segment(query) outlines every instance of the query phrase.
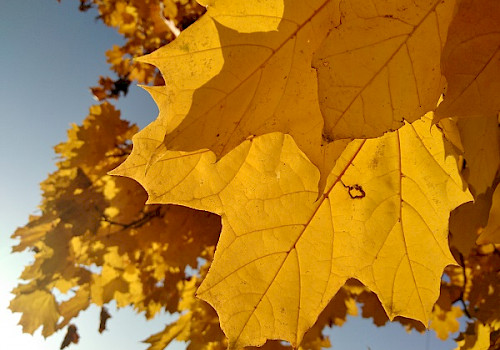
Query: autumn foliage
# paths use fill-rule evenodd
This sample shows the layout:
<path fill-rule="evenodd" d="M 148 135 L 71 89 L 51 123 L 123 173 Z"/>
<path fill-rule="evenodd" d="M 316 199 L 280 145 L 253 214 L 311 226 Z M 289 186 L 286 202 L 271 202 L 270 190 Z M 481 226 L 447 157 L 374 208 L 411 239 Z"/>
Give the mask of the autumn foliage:
<path fill-rule="evenodd" d="M 30 333 L 41 327 L 44 337 L 66 328 L 65 346 L 78 341 L 77 327 L 69 322 L 92 303 L 102 307 L 99 331 L 103 330 L 110 315 L 104 306 L 114 299 L 120 308 L 130 305 L 150 319 L 161 310 L 181 313 L 177 321 L 145 340 L 152 350 L 164 349 L 172 340 L 186 341 L 188 349 L 237 349 L 249 347 L 320 349 L 331 344 L 322 333 L 325 327 L 341 326 L 349 315 L 360 313 L 380 327 L 391 320 L 421 332 L 430 326 L 442 340 L 459 329 L 458 319 L 465 317 L 469 326 L 457 339 L 457 350 L 500 348 L 500 186 L 499 114 L 500 110 L 500 3 L 496 0 L 366 1 L 350 0 L 273 0 L 257 2 L 215 0 L 80 0 L 80 9 L 98 8 L 100 19 L 126 37 L 125 45 L 108 50 L 107 58 L 117 78 L 103 77 L 91 91 L 100 103 L 93 106 L 83 124 L 68 130 L 68 140 L 56 146 L 59 168 L 42 183 L 42 213 L 12 235 L 20 240 L 14 251 L 32 250 L 36 259 L 24 271 L 9 308 L 21 314 L 23 330 Z M 158 119 L 141 131 L 124 120 L 109 101 L 126 94 L 130 83 L 142 83 L 159 107 Z M 70 296 L 61 303 L 55 296 L 59 292 Z"/>

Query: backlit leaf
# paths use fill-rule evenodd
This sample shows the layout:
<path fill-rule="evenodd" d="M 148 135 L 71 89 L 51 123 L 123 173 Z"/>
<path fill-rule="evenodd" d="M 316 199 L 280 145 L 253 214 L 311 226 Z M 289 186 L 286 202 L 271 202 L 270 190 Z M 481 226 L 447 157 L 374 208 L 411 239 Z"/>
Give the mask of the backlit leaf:
<path fill-rule="evenodd" d="M 451 300 L 450 295 L 447 290 L 442 291 L 433 311 L 431 320 L 430 324 L 430 328 L 433 329 L 441 340 L 445 340 L 449 337 L 450 333 L 456 333 L 460 328 L 460 324 L 458 319 L 463 316 L 463 312 L 461 308 L 457 306 L 452 305 L 453 301 Z"/>
<path fill-rule="evenodd" d="M 458 346 L 455 350 L 490 350 L 490 336 L 491 330 L 488 325 L 484 325 L 479 323 L 480 324 L 468 324 L 466 332 L 462 333 L 459 338 L 457 342 Z"/>
<path fill-rule="evenodd" d="M 120 119 L 120 111 L 116 110 L 113 105 L 106 103 L 102 103 L 104 104 L 91 106 L 89 113 L 82 126 L 72 125 L 72 127 L 68 132 L 68 141 L 60 144 L 55 147 L 56 152 L 61 156 L 66 158 L 61 165 L 68 167 L 79 167 L 88 175 L 90 172 L 99 174 L 104 175 L 109 165 L 109 157 L 117 156 L 117 144 L 121 144 L 126 140 L 131 138 L 137 131 L 137 127 L 129 125 L 129 122 Z"/>
<path fill-rule="evenodd" d="M 29 286 L 19 286 L 12 292 L 16 294 L 16 296 L 10 303 L 10 309 L 14 312 L 23 312 L 19 323 L 23 328 L 23 332 L 31 333 L 32 334 L 42 325 L 42 336 L 47 337 L 56 331 L 56 325 L 60 316 L 54 296 L 49 291 L 34 288 Z"/>
<path fill-rule="evenodd" d="M 443 103 L 439 107 L 435 113 L 438 118 L 446 117 L 495 116 L 500 110 L 500 98 L 498 92 L 500 88 L 500 34 L 497 29 L 500 21 L 500 3 L 495 0 L 465 0 L 460 3 L 459 9 L 450 27 L 447 40 L 443 54 L 442 62 L 443 72 L 448 82 L 448 86 Z"/>
<path fill-rule="evenodd" d="M 52 228 L 56 225 L 58 221 L 56 218 L 50 217 L 45 217 L 31 216 L 28 224 L 27 225 L 16 230 L 12 237 L 13 238 L 18 238 L 21 240 L 19 244 L 13 247 L 13 252 L 19 252 L 25 250 L 27 247 L 34 246 L 35 243 L 44 238 L 48 230 Z M 57 220 L 55 223 L 54 220 Z"/>
<path fill-rule="evenodd" d="M 64 302 L 59 305 L 59 309 L 60 313 L 63 318 L 62 322 L 58 323 L 58 328 L 60 329 L 66 326 L 74 317 L 78 316 L 79 312 L 86 309 L 90 306 L 90 294 L 88 286 L 81 286 L 78 290 L 74 296 L 70 299 Z"/>
<path fill-rule="evenodd" d="M 261 345 L 268 339 L 284 339 L 295 345 L 300 344 L 304 332 L 311 327 L 322 310 L 349 277 L 357 278 L 377 294 L 390 318 L 401 315 L 419 320 L 427 324 L 432 307 L 438 295 L 441 275 L 445 266 L 454 263 L 447 244 L 449 210 L 471 198 L 460 180 L 454 158 L 446 157 L 442 136 L 437 128 L 430 129 L 430 121 L 426 119 L 378 139 L 351 142 L 337 162 L 319 199 L 316 185 L 319 175 L 316 169 L 298 149 L 289 135 L 270 134 L 247 141 L 216 163 L 213 153 L 206 151 L 190 152 L 167 151 L 153 164 L 149 164 L 140 153 L 156 149 L 161 140 L 157 137 L 163 133 L 158 121 L 135 136 L 132 156 L 113 173 L 134 177 L 147 189 L 150 203 L 177 203 L 220 214 L 223 219 L 223 230 L 211 269 L 197 293 L 218 311 L 222 329 L 229 338 L 230 347 Z"/>
<path fill-rule="evenodd" d="M 342 20 L 340 25 L 331 30 L 325 41 L 314 55 L 313 64 L 318 73 L 318 86 L 319 100 L 325 121 L 325 131 L 332 139 L 376 137 L 390 130 L 396 130 L 404 124 L 404 120 L 413 122 L 429 111 L 434 109 L 445 85 L 441 75 L 440 59 L 448 27 L 454 11 L 455 1 L 376 1 L 369 4 L 361 0 L 341 1 Z"/>
<path fill-rule="evenodd" d="M 500 129 L 496 115 L 473 118 L 461 118 L 457 120 L 457 123 L 464 151 L 464 157 L 466 161 L 465 177 L 468 183 L 472 188 L 475 196 L 485 192 L 489 187 L 493 186 L 493 181 L 500 167 Z"/>
<path fill-rule="evenodd" d="M 144 342 L 150 344 L 147 350 L 162 350 L 166 348 L 175 338 L 180 336 L 188 330 L 190 324 L 191 314 L 182 315 L 174 324 L 168 325 L 165 329 L 158 333 L 154 334 L 147 338 Z"/>
<path fill-rule="evenodd" d="M 291 134 L 299 147 L 319 169 L 323 179 L 329 173 L 338 153 L 329 142 L 339 138 L 372 137 L 402 127 L 404 119 L 413 121 L 434 108 L 444 86 L 440 71 L 440 54 L 455 4 L 453 0 L 397 4 L 388 1 L 369 8 L 355 1 L 316 0 L 307 2 L 283 1 L 274 0 L 250 5 L 240 2 L 210 1 L 207 14 L 169 45 L 140 59 L 158 67 L 164 76 L 166 87 L 152 90 L 156 101 L 163 97 L 164 103 L 159 103 L 161 124 L 165 127 L 165 149 L 188 151 L 210 149 L 220 158 L 248 137 L 278 131 Z"/>
<path fill-rule="evenodd" d="M 165 79 L 165 86 L 149 89 L 160 109 L 159 119 L 164 127 L 164 142 L 167 149 L 174 150 L 192 151 L 206 148 L 211 149 L 220 158 L 250 136 L 279 131 L 290 133 L 301 148 L 326 177 L 346 142 L 334 145 L 322 139 L 323 120 L 318 106 L 316 72 L 311 66 L 312 55 L 333 25 L 338 24 L 339 17 L 337 0 L 316 0 L 307 2 L 287 1 L 283 2 L 278 0 L 244 5 L 244 2 L 233 2 L 227 9 L 222 6 L 228 1 L 212 1 L 206 15 L 185 31 L 171 44 L 140 59 L 159 67 Z M 241 17 L 236 22 L 229 12 L 236 16 L 243 11 L 250 15 Z M 268 31 L 264 32 L 243 33 L 253 28 Z M 281 20 L 276 31 L 269 31 L 276 27 L 277 19 Z"/>
<path fill-rule="evenodd" d="M 447 311 L 440 309 L 439 305 L 436 305 L 431 322 L 431 328 L 436 331 L 437 336 L 442 340 L 446 340 L 449 336 L 450 333 L 458 332 L 460 325 L 458 319 L 464 315 L 460 307 L 456 306 L 452 306 L 451 311 Z"/>
<path fill-rule="evenodd" d="M 464 349 L 495 349 L 500 347 L 500 320 L 497 192 L 499 160 L 499 4 L 494 0 L 310 0 L 258 0 L 80 0 L 80 11 L 94 8 L 103 24 L 115 27 L 125 40 L 105 53 L 114 76 L 101 76 L 91 91 L 98 100 L 119 99 L 127 93 L 130 84 L 144 83 L 160 109 L 159 119 L 135 137 L 133 153 L 130 138 L 138 129 L 120 118 L 120 112 L 108 102 L 93 106 L 82 125 L 70 127 L 67 141 L 56 146 L 57 168 L 42 184 L 41 212 L 12 236 L 19 241 L 13 251 L 30 250 L 34 260 L 24 268 L 10 308 L 22 314 L 20 323 L 27 333 L 41 327 L 44 336 L 67 327 L 63 348 L 78 340 L 75 318 L 92 304 L 101 306 L 100 331 L 105 328 L 107 302 L 130 307 L 148 319 L 165 310 L 180 317 L 146 341 L 152 349 L 162 349 L 174 340 L 186 343 L 186 350 L 258 349 L 250 345 L 262 345 L 262 350 L 320 350 L 332 344 L 323 333 L 327 327 L 340 326 L 359 310 L 379 327 L 395 320 L 409 331 L 433 328 L 442 339 L 457 329 L 461 310 L 472 324 L 458 339 Z M 132 152 L 129 158 L 115 173 L 137 179 L 149 193 L 133 180 L 107 175 Z M 432 127 L 430 114 L 418 121 L 425 112 L 439 108 Z"/>

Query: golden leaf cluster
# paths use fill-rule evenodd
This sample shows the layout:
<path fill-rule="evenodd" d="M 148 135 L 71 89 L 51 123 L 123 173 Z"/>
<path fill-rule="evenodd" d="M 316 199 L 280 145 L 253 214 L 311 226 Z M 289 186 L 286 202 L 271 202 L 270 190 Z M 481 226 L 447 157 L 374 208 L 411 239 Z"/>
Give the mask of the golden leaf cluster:
<path fill-rule="evenodd" d="M 204 8 L 192 0 L 135 0 L 131 1 L 119 0 L 110 0 L 100 1 L 87 1 L 87 6 L 79 7 L 84 11 L 95 6 L 99 12 L 99 18 L 105 24 L 116 29 L 124 38 L 126 42 L 122 45 L 115 45 L 106 52 L 107 61 L 118 78 L 114 79 L 106 76 L 100 76 L 99 85 L 91 88 L 94 98 L 98 101 L 119 97 L 120 93 L 127 94 L 129 85 L 133 82 L 144 84 L 154 83 L 161 84 L 163 80 L 155 68 L 133 59 L 154 51 L 174 39 L 176 34 L 167 24 L 180 29 L 185 29 L 204 13 Z"/>
<path fill-rule="evenodd" d="M 25 332 L 32 332 L 42 325 L 42 334 L 46 337 L 65 326 L 91 303 L 102 306 L 115 299 L 119 308 L 130 305 L 150 318 L 163 309 L 173 312 L 177 310 L 183 284 L 189 282 L 184 270 L 198 268 L 200 257 L 209 260 L 220 232 L 220 219 L 215 215 L 178 206 L 164 205 L 145 206 L 146 194 L 138 184 L 128 179 L 109 176 L 107 172 L 120 164 L 130 151 L 130 137 L 138 130 L 119 118 L 120 113 L 109 103 L 93 106 L 82 126 L 73 126 L 68 133 L 68 141 L 55 147 L 61 158 L 57 169 L 41 185 L 44 200 L 40 206 L 42 215 L 31 218 L 29 224 L 17 230 L 12 237 L 21 239 L 14 252 L 30 248 L 35 254 L 35 261 L 23 271 L 21 278 L 30 282 L 19 286 L 12 292 L 16 295 L 9 308 L 23 314 L 20 322 Z M 68 295 L 68 300 L 60 302 L 55 299 L 55 291 Z"/>
<path fill-rule="evenodd" d="M 441 340 L 460 329 L 459 319 L 466 316 L 470 326 L 457 338 L 458 349 L 495 349 L 500 343 L 500 256 L 499 123 L 500 101 L 500 2 L 493 0 L 372 1 L 334 0 L 244 2 L 224 0 L 187 1 L 146 1 L 94 0 L 104 22 L 117 28 L 128 43 L 107 53 L 112 68 L 120 78 L 159 85 L 145 87 L 159 107 L 158 119 L 139 132 L 119 117 L 119 113 L 107 102 L 92 107 L 86 121 L 68 132 L 68 141 L 55 147 L 61 158 L 57 170 L 43 184 L 42 213 L 13 235 L 21 240 L 14 250 L 33 249 L 36 259 L 20 276 L 29 282 L 17 287 L 10 309 L 24 313 L 20 322 L 28 333 L 42 326 L 45 337 L 65 326 L 92 302 L 102 307 L 114 299 L 119 307 L 130 305 L 150 318 L 162 309 L 181 313 L 180 318 L 146 340 L 152 350 L 164 349 L 174 339 L 187 342 L 189 349 L 285 348 L 282 339 L 295 348 L 318 350 L 331 344 L 323 334 L 324 327 L 341 326 L 349 315 L 356 315 L 359 302 L 362 316 L 381 326 L 394 319 L 410 330 L 434 329 Z M 152 51 L 175 37 L 172 24 L 183 30 L 182 19 L 206 11 L 204 15 L 167 45 Z M 103 96 L 110 97 L 117 84 L 102 78 Z M 57 302 L 52 289 L 73 295 L 67 302 Z M 153 79 L 155 67 L 159 69 L 163 79 Z M 123 53 L 136 57 L 145 54 L 131 63 Z"/>

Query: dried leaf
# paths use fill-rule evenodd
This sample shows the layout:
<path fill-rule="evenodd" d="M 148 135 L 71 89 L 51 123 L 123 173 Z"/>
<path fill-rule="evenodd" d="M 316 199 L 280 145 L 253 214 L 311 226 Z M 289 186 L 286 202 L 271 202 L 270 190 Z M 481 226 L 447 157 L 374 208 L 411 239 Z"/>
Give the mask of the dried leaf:
<path fill-rule="evenodd" d="M 108 311 L 106 307 L 102 307 L 101 310 L 100 314 L 99 333 L 102 333 L 105 329 L 106 331 L 106 324 L 108 319 L 112 317 L 111 316 Z"/>
<path fill-rule="evenodd" d="M 72 343 L 78 344 L 79 340 L 79 335 L 77 331 L 77 327 L 72 324 L 68 326 L 67 332 L 59 349 L 63 349 L 67 347 Z"/>

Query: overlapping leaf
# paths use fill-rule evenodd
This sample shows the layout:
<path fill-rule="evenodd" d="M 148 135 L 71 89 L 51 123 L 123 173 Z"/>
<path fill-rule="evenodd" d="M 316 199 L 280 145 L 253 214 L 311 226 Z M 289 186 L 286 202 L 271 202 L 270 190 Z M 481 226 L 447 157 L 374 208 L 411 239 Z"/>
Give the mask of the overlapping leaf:
<path fill-rule="evenodd" d="M 498 330 L 499 330 L 500 301 L 498 297 L 500 282 L 498 275 L 500 264 L 498 252 L 489 245 L 470 250 L 467 255 L 461 255 L 460 260 L 463 268 L 454 266 L 447 268 L 446 272 L 449 278 L 449 282 L 443 282 L 441 300 L 449 293 L 451 303 L 461 302 L 464 313 L 471 322 L 456 340 L 459 346 L 455 350 L 476 349 L 496 349 L 500 343 Z"/>
<path fill-rule="evenodd" d="M 441 53 L 455 6 L 455 1 L 376 1 L 369 4 L 361 0 L 341 1 L 342 24 L 331 31 L 326 39 L 314 56 L 313 65 L 318 73 L 318 84 L 319 100 L 325 123 L 325 133 L 332 138 L 354 138 L 377 137 L 390 130 L 395 130 L 402 126 L 404 120 L 411 122 L 419 118 L 427 112 L 434 109 L 444 86 L 444 81 L 441 75 L 440 63 Z"/>
<path fill-rule="evenodd" d="M 227 153 L 248 137 L 278 131 L 290 133 L 302 149 L 323 172 L 327 174 L 344 143 L 334 146 L 325 144 L 321 135 L 323 123 L 317 100 L 316 73 L 311 67 L 312 53 L 321 43 L 332 26 L 339 23 L 338 1 L 317 0 L 306 2 L 286 1 L 284 8 L 282 1 L 261 2 L 254 8 L 237 2 L 225 8 L 226 1 L 214 1 L 207 14 L 180 35 L 173 43 L 140 59 L 158 67 L 164 76 L 166 87 L 150 90 L 160 106 L 160 119 L 165 128 L 165 145 L 168 149 L 190 151 L 206 148 L 211 149 L 219 157 Z M 249 13 L 249 17 L 240 21 L 242 9 Z M 246 31 L 257 30 L 268 30 L 264 32 L 241 33 L 244 27 Z M 276 28 L 277 19 L 279 23 L 278 31 L 269 31 Z M 233 20 L 238 15 L 238 21 Z"/>
<path fill-rule="evenodd" d="M 463 312 L 460 307 L 452 305 L 453 301 L 451 300 L 450 293 L 446 290 L 442 290 L 439 298 L 434 307 L 431 320 L 430 327 L 435 330 L 437 335 L 441 340 L 445 340 L 449 337 L 450 333 L 455 333 L 461 328 L 458 319 L 463 316 Z"/>
<path fill-rule="evenodd" d="M 402 126 L 404 119 L 413 121 L 435 107 L 443 86 L 439 67 L 441 48 L 454 7 L 454 0 L 397 4 L 388 2 L 369 9 L 356 1 L 319 0 L 304 2 L 275 0 L 250 6 L 241 2 L 211 1 L 206 15 L 171 44 L 140 59 L 159 67 L 167 86 L 151 91 L 156 100 L 162 99 L 159 118 L 165 128 L 164 143 L 165 149 L 188 151 L 210 148 L 219 158 L 251 136 L 277 131 L 290 134 L 301 149 L 320 170 L 322 178 L 326 178 L 345 143 L 330 143 L 337 138 L 374 137 Z"/>
<path fill-rule="evenodd" d="M 137 179 L 148 189 L 151 202 L 180 204 L 222 215 L 224 227 L 213 265 L 198 294 L 215 306 L 231 347 L 262 344 L 266 339 L 284 339 L 305 350 L 318 350 L 331 344 L 321 335 L 325 325 L 342 325 L 348 313 L 356 314 L 355 300 L 363 304 L 363 315 L 381 326 L 394 317 L 409 329 L 425 329 L 419 322 L 396 315 L 403 315 L 427 322 L 443 337 L 456 329 L 459 310 L 453 304 L 460 300 L 466 315 L 477 322 L 463 348 L 494 346 L 498 339 L 498 256 L 493 245 L 475 246 L 476 235 L 486 224 L 491 195 L 498 182 L 498 139 L 496 121 L 498 110 L 498 4 L 494 1 L 463 0 L 455 17 L 455 0 L 377 1 L 369 4 L 358 0 L 262 1 L 199 0 L 207 9 L 207 15 L 168 47 L 144 58 L 161 68 L 168 85 L 149 89 L 160 108 L 160 119 L 136 137 L 133 155 L 117 172 Z M 30 282 L 15 289 L 11 309 L 24 313 L 20 322 L 28 333 L 42 325 L 45 336 L 65 326 L 91 303 L 102 305 L 114 298 L 119 306 L 132 305 L 150 319 L 161 309 L 185 312 L 178 321 L 147 340 L 153 348 L 161 348 L 173 339 L 189 342 L 188 349 L 223 349 L 227 345 L 212 307 L 193 297 L 212 259 L 213 247 L 221 229 L 218 216 L 177 206 L 144 206 L 145 193 L 131 180 L 104 175 L 130 151 L 128 140 L 135 131 L 109 103 L 93 107 L 83 126 L 72 128 L 69 141 L 55 148 L 62 157 L 57 170 L 43 185 L 42 215 L 15 233 L 21 240 L 15 250 L 33 249 L 36 259 L 20 276 Z M 152 67 L 126 59 L 147 53 L 173 38 L 169 24 L 184 28 L 204 11 L 194 0 L 142 1 L 105 0 L 98 3 L 100 18 L 126 36 L 127 43 L 106 53 L 119 79 L 102 78 L 94 94 L 98 98 L 118 97 L 132 81 L 161 83 Z M 450 218 L 453 249 L 463 268 L 448 268 L 449 282 L 441 281 L 442 294 L 431 314 L 444 265 L 453 263 L 446 240 L 449 210 L 469 199 L 454 164 L 455 153 L 442 144 L 441 133 L 425 119 L 376 140 L 336 140 L 342 138 L 379 136 L 433 109 L 443 86 L 440 63 L 443 44 L 447 41 L 441 63 L 449 83 L 445 98 L 439 109 L 439 118 L 452 115 L 485 117 L 458 121 L 458 126 L 443 120 L 440 126 L 463 154 L 462 172 L 477 201 L 458 208 Z M 488 223 L 478 243 L 498 243 L 496 199 Z M 198 257 L 208 260 L 198 276 L 188 277 L 186 267 L 198 268 Z M 52 289 L 75 294 L 62 304 L 53 297 Z M 290 348 L 278 341 L 267 341 L 265 349 L 282 350 Z M 377 294 L 352 280 L 342 288 L 345 279 L 356 277 Z M 76 326 L 68 326 L 68 335 L 77 340 Z M 101 266 L 103 271 L 95 273 L 88 266 Z"/>
<path fill-rule="evenodd" d="M 289 136 L 275 133 L 248 140 L 215 164 L 215 155 L 208 151 L 191 152 L 167 151 L 152 165 L 142 156 L 161 145 L 165 128 L 157 121 L 135 136 L 133 154 L 113 173 L 133 177 L 146 188 L 151 203 L 177 203 L 223 215 L 223 229 L 213 264 L 198 293 L 216 309 L 231 347 L 262 344 L 268 339 L 284 339 L 295 345 L 299 344 L 305 331 L 311 327 L 322 310 L 348 278 L 356 277 L 377 294 L 390 317 L 401 315 L 419 320 L 427 324 L 432 307 L 438 295 L 441 274 L 445 266 L 454 263 L 447 245 L 447 223 L 450 210 L 471 198 L 459 178 L 454 158 L 446 157 L 441 133 L 426 120 L 405 127 L 380 139 L 353 141 L 340 156 L 322 194 L 317 193 L 318 171 L 299 150 Z"/>
<path fill-rule="evenodd" d="M 487 223 L 484 230 L 481 235 L 478 239 L 478 244 L 485 244 L 489 243 L 500 244 L 500 186 L 498 186 L 493 194 L 491 209 L 489 213 L 489 217 Z"/>
<path fill-rule="evenodd" d="M 464 293 L 469 303 L 469 309 L 480 322 L 498 327 L 500 326 L 500 300 L 498 297 L 500 290 L 500 280 L 499 276 L 500 266 L 500 256 L 494 250 L 489 253 L 482 252 L 479 254 L 470 256 L 467 263 L 465 272 L 467 283 Z"/>
<path fill-rule="evenodd" d="M 498 24 L 500 20 L 500 4 L 495 0 L 465 0 L 460 3 L 459 9 L 450 27 L 442 60 L 443 72 L 448 82 L 448 86 L 444 101 L 436 111 L 437 118 L 452 117 L 496 116 L 500 110 L 500 98 L 498 92 L 500 88 L 500 34 L 498 30 Z"/>
<path fill-rule="evenodd" d="M 125 149 L 125 141 L 130 139 L 137 131 L 137 127 L 120 118 L 120 111 L 116 110 L 114 106 L 108 103 L 104 103 L 99 105 L 90 106 L 89 114 L 81 126 L 73 125 L 68 132 L 68 141 L 60 144 L 55 147 L 55 151 L 63 158 L 60 165 L 62 167 L 69 168 L 73 167 L 82 169 L 87 175 L 104 175 L 113 161 L 113 157 L 118 158 L 124 155 Z"/>
<path fill-rule="evenodd" d="M 70 321 L 78 315 L 80 311 L 86 310 L 90 305 L 90 293 L 88 285 L 84 285 L 78 289 L 73 297 L 67 301 L 63 302 L 59 305 L 59 311 L 64 319 L 58 324 L 58 328 L 62 328 L 69 324 Z"/>
<path fill-rule="evenodd" d="M 462 333 L 457 340 L 457 344 L 459 345 L 455 350 L 490 350 L 490 337 L 492 330 L 490 326 L 478 323 L 479 324 L 468 324 L 466 332 Z"/>
<path fill-rule="evenodd" d="M 500 129 L 498 123 L 498 119 L 496 115 L 473 118 L 461 118 L 457 120 L 457 124 L 464 151 L 464 157 L 466 161 L 466 165 L 465 178 L 472 189 L 475 196 L 486 192 L 486 190 L 494 185 L 494 180 L 500 167 Z"/>
<path fill-rule="evenodd" d="M 488 216 L 492 202 L 491 198 L 492 192 L 490 189 L 487 193 L 476 197 L 474 202 L 469 202 L 464 204 L 453 210 L 450 216 L 450 228 L 451 244 L 458 252 L 464 256 L 468 256 L 471 250 L 477 247 L 476 242 L 479 233 L 486 225 L 488 221 Z"/>
<path fill-rule="evenodd" d="M 179 305 L 179 309 L 183 314 L 174 322 L 168 325 L 160 332 L 149 337 L 145 342 L 150 344 L 149 350 L 160 350 L 165 348 L 174 340 L 187 342 L 187 350 L 201 349 L 206 350 L 227 349 L 227 341 L 219 325 L 219 321 L 216 313 L 209 305 L 195 297 L 196 290 L 206 274 L 209 264 L 207 264 L 200 270 L 201 278 L 195 277 L 178 284 L 182 297 L 182 301 Z M 306 334 L 298 350 L 319 350 L 330 346 L 330 341 L 322 332 L 326 326 L 341 326 L 346 320 L 347 315 L 357 315 L 357 309 L 354 297 L 349 286 L 344 286 L 323 311 L 315 324 Z M 291 350 L 291 347 L 276 341 L 268 341 L 262 348 L 266 350 Z M 362 285 L 355 289 L 366 290 Z M 247 347 L 246 350 L 256 350 L 252 347 Z"/>

